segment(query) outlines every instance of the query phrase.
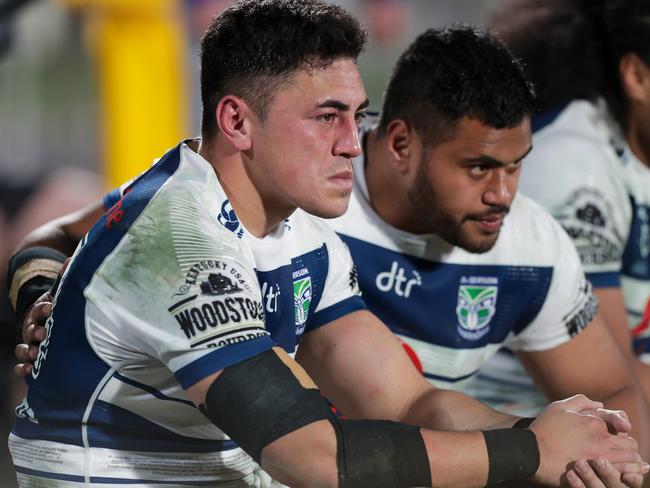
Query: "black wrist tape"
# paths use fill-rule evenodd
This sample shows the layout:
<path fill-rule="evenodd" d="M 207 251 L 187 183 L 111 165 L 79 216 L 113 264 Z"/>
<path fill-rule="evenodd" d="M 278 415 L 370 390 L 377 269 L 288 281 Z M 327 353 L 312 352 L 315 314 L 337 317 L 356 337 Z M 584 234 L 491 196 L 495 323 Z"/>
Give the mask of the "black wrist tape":
<path fill-rule="evenodd" d="M 18 318 L 20 327 L 25 314 L 34 302 L 43 294 L 51 289 L 57 278 L 59 271 L 67 256 L 59 251 L 43 247 L 33 247 L 18 252 L 12 256 L 8 263 L 7 270 L 7 286 L 10 296 L 10 300 Z"/>
<path fill-rule="evenodd" d="M 523 417 L 525 418 L 521 418 L 515 422 L 512 426 L 512 428 L 527 428 L 537 419 L 534 417 Z"/>
<path fill-rule="evenodd" d="M 401 488 L 421 486 L 431 486 L 431 476 L 427 451 L 419 427 L 383 420 L 351 420 L 331 419 L 336 432 L 338 449 L 337 454 L 337 463 L 339 471 L 339 488 Z"/>
<path fill-rule="evenodd" d="M 497 429 L 483 432 L 487 448 L 489 464 L 488 484 L 504 481 L 515 480 L 523 480 L 533 477 L 540 465 L 540 453 L 534 432 L 528 429 Z"/>

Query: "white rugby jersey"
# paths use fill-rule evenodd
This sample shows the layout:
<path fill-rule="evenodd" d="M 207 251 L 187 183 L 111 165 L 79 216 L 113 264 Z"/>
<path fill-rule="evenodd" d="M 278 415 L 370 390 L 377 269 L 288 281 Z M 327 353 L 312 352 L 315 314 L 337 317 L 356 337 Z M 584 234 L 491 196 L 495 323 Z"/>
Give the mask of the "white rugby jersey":
<path fill-rule="evenodd" d="M 31 377 L 27 399 L 17 408 L 17 418 L 9 443 L 20 486 L 172 487 L 189 486 L 247 487 L 271 486 L 269 476 L 193 405 L 183 390 L 208 375 L 271 348 L 275 343 L 292 353 L 304 333 L 364 306 L 360 298 L 350 255 L 338 237 L 321 222 L 298 210 L 264 240 L 253 237 L 239 222 L 210 164 L 183 143 L 170 151 L 149 170 L 123 189 L 106 196 L 107 212 L 81 242 L 62 280 Z"/>
<path fill-rule="evenodd" d="M 355 184 L 349 208 L 344 216 L 329 222 L 348 245 L 357 267 L 360 286 L 367 306 L 415 351 L 429 380 L 440 387 L 463 389 L 487 358 L 504 345 L 514 350 L 544 350 L 563 343 L 579 332 L 593 318 L 595 302 L 574 247 L 560 226 L 539 206 L 521 194 L 516 197 L 494 249 L 484 254 L 473 254 L 452 246 L 436 235 L 414 235 L 393 227 L 381 219 L 371 207 L 364 175 L 364 161 L 361 156 L 354 161 Z"/>
<path fill-rule="evenodd" d="M 650 170 L 633 155 L 602 101 L 595 104 L 582 100 L 573 102 L 561 109 L 544 114 L 534 121 L 534 149 L 525 160 L 520 184 L 522 191 L 538 201 L 556 217 L 572 238 L 584 265 L 588 278 L 595 287 L 614 287 L 621 286 L 628 314 L 629 325 L 634 329 L 634 348 L 646 362 L 650 362 L 650 232 Z"/>

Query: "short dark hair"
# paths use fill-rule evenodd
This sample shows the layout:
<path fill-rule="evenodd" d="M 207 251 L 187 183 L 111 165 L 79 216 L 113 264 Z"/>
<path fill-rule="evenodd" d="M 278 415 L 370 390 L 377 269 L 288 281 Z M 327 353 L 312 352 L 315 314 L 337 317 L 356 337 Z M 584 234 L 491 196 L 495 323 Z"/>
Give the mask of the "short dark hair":
<path fill-rule="evenodd" d="M 342 8 L 315 0 L 240 0 L 213 19 L 201 42 L 201 96 L 203 108 L 202 131 L 204 137 L 208 137 L 214 132 L 216 125 L 214 113 L 219 100 L 227 94 L 239 95 L 250 104 L 260 117 L 264 118 L 268 104 L 276 90 L 299 68 L 322 68 L 341 58 L 357 59 L 366 42 L 366 34 L 357 20 Z"/>
<path fill-rule="evenodd" d="M 396 119 L 403 119 L 410 123 L 426 143 L 430 144 L 449 136 L 463 116 L 473 118 L 495 128 L 509 128 L 517 125 L 534 110 L 534 93 L 519 64 L 502 44 L 489 34 L 472 27 L 462 25 L 449 28 L 427 30 L 417 38 L 401 56 L 397 63 L 387 87 L 379 126 L 380 134 L 384 134 L 390 122 Z"/>
<path fill-rule="evenodd" d="M 547 110 L 559 108 L 576 99 L 596 100 L 600 96 L 604 97 L 617 120 L 624 126 L 627 102 L 623 92 L 619 72 L 619 62 L 623 55 L 633 51 L 650 66 L 650 2 L 646 0 L 513 0 L 505 4 L 493 14 L 489 26 L 508 46 L 516 56 L 522 59 L 527 74 L 535 85 L 540 109 Z"/>

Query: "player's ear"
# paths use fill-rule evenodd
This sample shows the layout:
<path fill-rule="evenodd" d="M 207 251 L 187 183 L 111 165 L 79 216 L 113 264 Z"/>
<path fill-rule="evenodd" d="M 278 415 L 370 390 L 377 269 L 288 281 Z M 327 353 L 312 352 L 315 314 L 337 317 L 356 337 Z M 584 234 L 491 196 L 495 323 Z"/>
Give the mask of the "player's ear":
<path fill-rule="evenodd" d="M 388 123 L 386 130 L 386 143 L 388 151 L 391 156 L 391 160 L 400 173 L 404 174 L 409 172 L 414 166 L 414 145 L 417 144 L 417 136 L 409 123 L 402 119 L 395 119 Z M 415 161 L 416 165 L 419 162 Z"/>
<path fill-rule="evenodd" d="M 251 127 L 251 123 L 257 116 L 248 104 L 242 99 L 233 95 L 229 95 L 222 98 L 219 102 L 216 108 L 216 119 L 220 129 L 227 140 L 239 151 L 246 151 L 252 148 Z"/>
<path fill-rule="evenodd" d="M 633 102 L 645 104 L 650 103 L 650 67 L 635 53 L 629 52 L 622 57 L 619 64 L 619 71 L 623 88 L 627 97 Z"/>

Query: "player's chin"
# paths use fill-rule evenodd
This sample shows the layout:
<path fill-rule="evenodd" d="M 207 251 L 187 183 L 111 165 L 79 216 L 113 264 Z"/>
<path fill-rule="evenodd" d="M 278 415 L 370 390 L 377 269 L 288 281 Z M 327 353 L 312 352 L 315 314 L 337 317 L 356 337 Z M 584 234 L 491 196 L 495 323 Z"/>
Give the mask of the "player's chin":
<path fill-rule="evenodd" d="M 303 209 L 309 213 L 318 217 L 329 219 L 339 217 L 345 213 L 348 207 L 350 196 L 350 192 L 340 192 L 331 194 L 324 198 L 319 199 L 319 201 L 308 207 L 303 207 Z"/>
<path fill-rule="evenodd" d="M 480 232 L 465 232 L 459 240 L 458 245 L 465 250 L 472 253 L 481 254 L 490 251 L 495 245 L 499 235 L 499 232 L 491 233 L 487 235 Z"/>

